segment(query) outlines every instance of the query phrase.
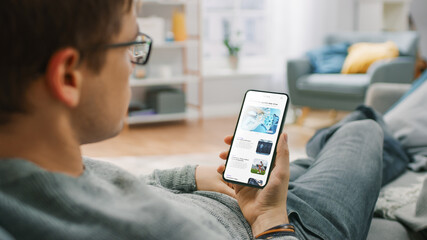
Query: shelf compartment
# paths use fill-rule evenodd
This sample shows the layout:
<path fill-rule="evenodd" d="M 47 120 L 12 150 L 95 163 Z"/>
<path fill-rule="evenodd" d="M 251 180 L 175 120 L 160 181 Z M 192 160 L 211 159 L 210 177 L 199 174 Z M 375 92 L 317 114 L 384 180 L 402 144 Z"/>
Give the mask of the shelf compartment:
<path fill-rule="evenodd" d="M 177 5 L 183 5 L 187 4 L 187 1 L 183 0 L 144 0 L 143 3 L 144 4 L 153 4 L 170 5 L 174 6 Z"/>

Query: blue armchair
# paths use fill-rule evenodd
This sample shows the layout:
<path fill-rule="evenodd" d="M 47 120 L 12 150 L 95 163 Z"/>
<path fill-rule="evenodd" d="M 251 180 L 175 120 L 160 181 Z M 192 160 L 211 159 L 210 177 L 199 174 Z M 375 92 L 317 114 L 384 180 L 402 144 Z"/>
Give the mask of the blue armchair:
<path fill-rule="evenodd" d="M 415 64 L 418 48 L 419 35 L 415 32 L 409 31 L 407 32 L 384 32 L 378 33 L 346 32 L 331 34 L 324 39 L 324 44 L 329 45 L 344 42 L 354 43 L 359 42 L 384 42 L 390 40 L 396 43 L 399 49 L 399 57 L 392 60 L 383 60 L 373 63 L 366 74 L 315 74 L 308 58 L 292 59 L 287 61 L 287 79 L 291 101 L 294 106 L 304 106 L 313 108 L 343 110 L 354 110 L 355 107 L 364 102 L 366 91 L 370 85 L 377 82 L 400 83 L 411 83 L 414 77 Z"/>

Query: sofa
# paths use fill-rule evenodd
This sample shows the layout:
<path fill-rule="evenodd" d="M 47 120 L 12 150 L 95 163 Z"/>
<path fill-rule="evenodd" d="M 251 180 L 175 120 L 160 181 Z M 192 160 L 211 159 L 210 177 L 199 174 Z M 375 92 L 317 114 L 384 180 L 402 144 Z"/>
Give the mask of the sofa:
<path fill-rule="evenodd" d="M 416 233 L 407 226 L 396 220 L 392 220 L 381 217 L 378 217 L 374 216 L 368 236 L 367 240 L 377 240 L 381 239 L 394 240 L 417 240 L 426 239 L 427 236 L 423 236 L 419 233 Z M 379 112 L 384 113 L 410 89 L 411 85 L 407 84 L 375 83 L 370 86 L 366 95 L 365 104 L 372 107 Z M 382 188 L 381 192 L 383 193 L 388 191 L 397 190 L 403 195 L 406 190 L 409 194 L 413 190 L 415 184 L 419 184 L 420 180 L 427 178 L 427 172 L 415 172 L 407 169 L 403 174 L 393 181 Z M 385 194 L 380 194 L 379 202 L 377 202 L 377 208 L 381 200 L 381 195 Z M 407 117 L 411 117 L 409 116 L 402 116 L 402 118 Z M 401 201 L 401 199 L 396 199 L 396 201 Z M 425 205 L 427 209 L 427 201 Z"/>
<path fill-rule="evenodd" d="M 346 42 L 350 44 L 360 42 L 380 42 L 391 41 L 395 42 L 399 49 L 399 57 L 392 60 L 380 60 L 372 64 L 369 68 L 367 74 L 335 74 L 313 73 L 313 67 L 308 57 L 287 60 L 286 66 L 287 72 L 286 71 L 291 103 L 295 106 L 304 106 L 314 108 L 327 109 L 346 110 L 351 111 L 364 102 L 367 89 L 372 84 L 378 82 L 401 83 L 409 83 L 413 80 L 419 37 L 416 32 L 408 31 L 406 32 L 390 32 L 374 33 L 352 32 L 344 32 L 327 35 L 324 40 L 324 45 L 329 46 L 339 43 Z"/>

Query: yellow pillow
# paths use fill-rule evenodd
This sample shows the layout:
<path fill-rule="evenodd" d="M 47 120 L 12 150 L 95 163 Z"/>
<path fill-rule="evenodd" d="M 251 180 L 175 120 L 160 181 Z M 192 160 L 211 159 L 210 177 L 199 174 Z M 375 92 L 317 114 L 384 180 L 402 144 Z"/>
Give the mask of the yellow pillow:
<path fill-rule="evenodd" d="M 397 46 L 393 41 L 388 41 L 384 43 L 356 43 L 349 47 L 347 56 L 344 63 L 342 68 L 341 73 L 345 74 L 360 73 L 366 73 L 368 69 L 371 64 L 378 60 L 387 59 L 391 59 L 399 56 L 399 51 Z"/>

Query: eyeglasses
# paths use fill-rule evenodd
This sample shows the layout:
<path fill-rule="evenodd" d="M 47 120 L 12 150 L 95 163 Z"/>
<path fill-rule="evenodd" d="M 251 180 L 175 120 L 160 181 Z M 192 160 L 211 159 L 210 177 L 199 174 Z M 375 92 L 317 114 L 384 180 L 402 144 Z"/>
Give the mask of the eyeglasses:
<path fill-rule="evenodd" d="M 153 41 L 149 36 L 143 33 L 138 33 L 138 34 L 135 40 L 131 42 L 121 43 L 110 44 L 104 47 L 108 48 L 129 47 L 129 51 L 132 57 L 132 58 L 131 62 L 138 65 L 143 65 L 147 64 L 150 54 Z"/>

